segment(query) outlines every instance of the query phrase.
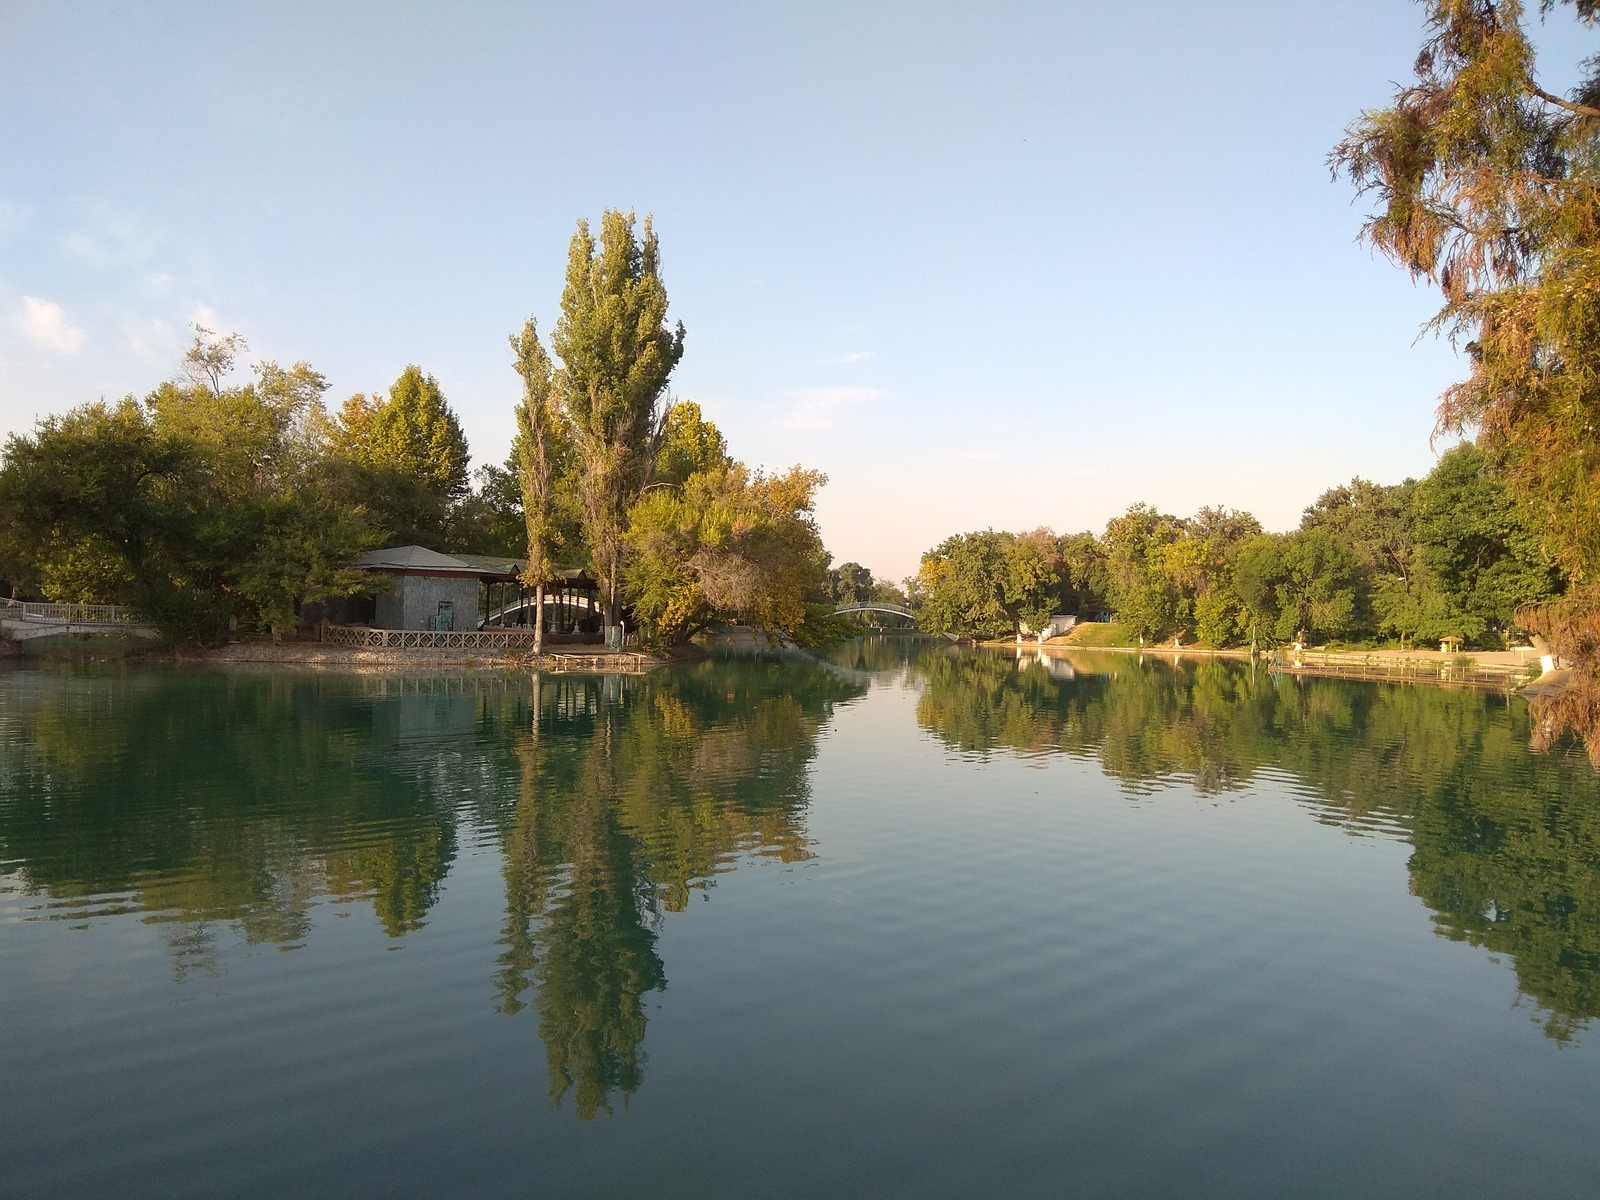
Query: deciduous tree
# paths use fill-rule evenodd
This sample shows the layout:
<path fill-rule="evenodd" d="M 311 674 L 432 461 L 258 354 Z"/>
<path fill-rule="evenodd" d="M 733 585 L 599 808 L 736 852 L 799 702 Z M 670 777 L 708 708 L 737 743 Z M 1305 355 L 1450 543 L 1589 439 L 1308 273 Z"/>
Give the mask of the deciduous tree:
<path fill-rule="evenodd" d="M 534 653 L 541 656 L 543 651 L 545 585 L 555 570 L 553 555 L 557 548 L 557 527 L 554 519 L 553 428 L 561 419 L 553 398 L 553 369 L 539 339 L 535 320 L 530 316 L 520 334 L 511 335 L 510 343 L 516 357 L 515 367 L 523 382 L 523 397 L 516 410 L 518 427 L 517 462 L 526 532 L 527 564 L 523 581 L 535 589 Z"/>
<path fill-rule="evenodd" d="M 583 220 L 570 244 L 566 281 L 552 346 L 562 364 L 556 381 L 565 411 L 571 420 L 580 459 L 585 533 L 608 596 L 607 622 L 614 626 L 620 619 L 629 509 L 649 480 L 666 430 L 665 396 L 668 379 L 683 353 L 684 333 L 681 321 L 674 332 L 667 327 L 667 293 L 659 272 L 659 245 L 649 216 L 636 238 L 634 215 L 608 209 L 603 215 L 598 243 Z"/>

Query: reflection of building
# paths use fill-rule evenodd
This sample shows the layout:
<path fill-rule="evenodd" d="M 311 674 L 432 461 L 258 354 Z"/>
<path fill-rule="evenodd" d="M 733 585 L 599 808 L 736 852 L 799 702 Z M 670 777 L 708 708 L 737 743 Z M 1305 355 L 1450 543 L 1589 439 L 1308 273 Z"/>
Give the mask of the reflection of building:
<path fill-rule="evenodd" d="M 372 624 L 375 628 L 470 631 L 484 627 L 533 626 L 533 592 L 520 581 L 526 562 L 512 558 L 466 554 L 449 555 L 415 545 L 373 550 L 355 559 L 354 566 L 390 578 L 391 587 L 377 596 Z M 557 572 L 546 584 L 546 629 L 554 637 L 571 636 L 580 641 L 599 632 L 600 616 L 597 581 L 583 572 Z"/>

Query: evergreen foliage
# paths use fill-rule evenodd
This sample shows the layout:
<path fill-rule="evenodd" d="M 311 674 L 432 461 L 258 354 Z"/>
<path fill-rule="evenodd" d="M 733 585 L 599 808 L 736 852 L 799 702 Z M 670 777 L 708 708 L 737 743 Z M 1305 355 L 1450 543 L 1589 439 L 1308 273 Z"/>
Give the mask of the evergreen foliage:
<path fill-rule="evenodd" d="M 434 378 L 411 364 L 390 388 L 388 400 L 374 409 L 359 456 L 367 465 L 386 469 L 419 482 L 442 501 L 456 500 L 466 491 L 468 479 L 468 453 L 466 441 L 457 418 L 445 400 Z"/>

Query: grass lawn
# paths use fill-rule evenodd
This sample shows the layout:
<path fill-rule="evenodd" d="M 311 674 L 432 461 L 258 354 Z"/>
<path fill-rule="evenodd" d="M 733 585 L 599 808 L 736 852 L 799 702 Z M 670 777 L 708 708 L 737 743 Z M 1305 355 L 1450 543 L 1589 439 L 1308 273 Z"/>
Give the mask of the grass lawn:
<path fill-rule="evenodd" d="M 1125 627 L 1117 623 L 1085 622 L 1077 625 L 1067 634 L 1064 644 L 1086 648 L 1103 647 L 1131 647 L 1136 645 L 1136 639 L 1129 634 Z"/>

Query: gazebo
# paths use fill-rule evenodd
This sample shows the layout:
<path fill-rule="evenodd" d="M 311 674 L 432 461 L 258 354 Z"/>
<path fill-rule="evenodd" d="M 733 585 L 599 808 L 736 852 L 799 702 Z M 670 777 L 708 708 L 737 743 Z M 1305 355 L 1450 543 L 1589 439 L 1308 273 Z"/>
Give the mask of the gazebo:
<path fill-rule="evenodd" d="M 557 570 L 545 583 L 545 629 L 548 636 L 576 641 L 598 640 L 602 635 L 603 622 L 598 579 L 581 570 Z M 487 589 L 481 628 L 534 627 L 535 591 L 524 584 L 525 560 L 463 554 L 454 557 L 483 569 L 482 577 Z"/>

